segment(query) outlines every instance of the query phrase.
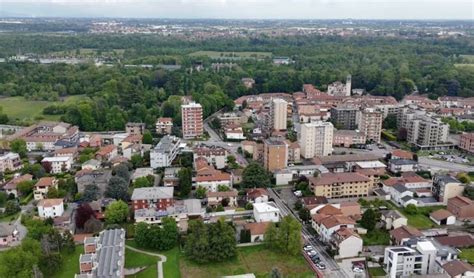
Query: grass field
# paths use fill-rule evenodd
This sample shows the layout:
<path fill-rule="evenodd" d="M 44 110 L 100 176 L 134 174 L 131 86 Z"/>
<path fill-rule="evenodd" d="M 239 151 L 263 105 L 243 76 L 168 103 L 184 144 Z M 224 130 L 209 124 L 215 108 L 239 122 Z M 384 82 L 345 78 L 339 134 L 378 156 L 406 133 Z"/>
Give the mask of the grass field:
<path fill-rule="evenodd" d="M 258 277 L 267 277 L 273 267 L 278 267 L 284 277 L 314 277 L 314 273 L 312 273 L 304 259 L 301 255 L 295 256 L 290 256 L 283 254 L 270 251 L 260 244 L 259 246 L 245 247 L 238 248 L 238 256 L 233 260 L 222 263 L 215 263 L 203 265 L 196 264 L 182 257 L 180 262 L 181 276 L 197 278 L 218 277 L 225 275 L 233 275 L 249 273 L 253 273 Z"/>
<path fill-rule="evenodd" d="M 63 56 L 72 56 L 77 57 L 75 56 L 88 57 L 94 57 L 98 55 L 98 53 L 97 49 L 89 48 L 83 48 L 79 49 L 79 53 L 78 54 L 76 50 L 58 51 L 49 53 L 52 55 Z M 123 49 L 115 49 L 112 51 L 102 51 L 101 54 L 105 56 L 110 56 L 114 54 L 121 56 L 126 51 Z"/>
<path fill-rule="evenodd" d="M 461 249 L 461 253 L 459 254 L 459 258 L 467 260 L 470 264 L 474 264 L 474 248 L 463 248 L 465 249 Z"/>
<path fill-rule="evenodd" d="M 157 277 L 157 261 L 160 259 L 157 257 L 151 256 L 130 250 L 131 249 L 126 249 L 125 254 L 125 268 L 144 267 L 142 266 L 148 267 L 142 271 L 135 275 L 126 276 L 128 278 L 153 278 Z"/>
<path fill-rule="evenodd" d="M 76 246 L 74 253 L 70 254 L 63 254 L 63 257 L 62 262 L 59 269 L 56 273 L 56 274 L 51 276 L 51 278 L 65 278 L 74 277 L 75 274 L 79 273 L 79 259 L 80 255 L 84 252 L 84 249 L 82 245 L 78 245 L 80 246 Z"/>
<path fill-rule="evenodd" d="M 389 245 L 390 241 L 390 236 L 387 230 L 375 230 L 374 231 L 370 231 L 366 234 L 362 236 L 364 246 L 377 245 Z"/>
<path fill-rule="evenodd" d="M 190 54 L 188 55 L 193 56 L 206 56 L 212 59 L 231 59 L 235 60 L 244 59 L 262 59 L 269 58 L 273 55 L 272 54 L 271 52 L 229 52 L 209 51 L 198 51 Z"/>
<path fill-rule="evenodd" d="M 14 222 L 18 217 L 20 213 L 21 212 L 18 212 L 12 215 L 6 216 L 1 216 L 0 218 L 0 222 Z"/>
<path fill-rule="evenodd" d="M 385 276 L 386 274 L 386 273 L 382 267 L 377 267 L 373 268 L 369 268 L 368 270 L 370 275 L 374 277 L 379 276 Z"/>
<path fill-rule="evenodd" d="M 446 208 L 443 206 L 433 206 L 429 207 L 419 207 L 418 209 L 418 213 L 413 215 L 406 213 L 404 209 L 400 210 L 402 214 L 406 216 L 408 220 L 408 225 L 412 226 L 419 229 L 427 229 L 431 228 L 436 227 L 436 224 L 430 219 L 428 215 L 432 212 L 441 208 Z"/>
<path fill-rule="evenodd" d="M 40 118 L 47 120 L 57 120 L 61 117 L 58 115 L 43 115 L 42 112 L 44 108 L 50 105 L 55 104 L 66 104 L 73 103 L 81 99 L 85 98 L 85 96 L 70 96 L 61 102 L 39 101 L 27 100 L 22 97 L 14 97 L 0 98 L 0 105 L 3 109 L 3 112 L 7 114 L 10 120 L 17 120 L 21 121 L 28 120 L 32 121 L 36 120 Z"/>

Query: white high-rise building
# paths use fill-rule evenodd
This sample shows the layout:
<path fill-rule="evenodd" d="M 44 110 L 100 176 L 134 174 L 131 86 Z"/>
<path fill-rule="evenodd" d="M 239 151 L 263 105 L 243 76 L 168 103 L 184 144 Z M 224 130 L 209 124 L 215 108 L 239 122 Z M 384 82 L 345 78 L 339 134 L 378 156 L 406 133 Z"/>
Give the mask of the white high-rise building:
<path fill-rule="evenodd" d="M 272 100 L 270 113 L 271 115 L 272 126 L 273 130 L 286 130 L 287 128 L 287 110 L 288 104 L 285 100 L 276 98 Z"/>
<path fill-rule="evenodd" d="M 383 118 L 383 113 L 372 108 L 367 108 L 362 110 L 359 122 L 359 130 L 366 134 L 366 140 L 375 143 L 380 143 L 381 139 L 381 135 Z"/>
<path fill-rule="evenodd" d="M 329 156 L 332 152 L 333 132 L 334 128 L 332 123 L 328 122 L 316 121 L 318 122 L 306 123 L 301 125 L 300 141 L 299 142 L 301 151 L 301 155 L 306 159 L 314 158 L 312 157 L 316 156 Z"/>
<path fill-rule="evenodd" d="M 182 117 L 182 128 L 183 138 L 187 139 L 199 137 L 203 135 L 203 113 L 202 106 L 198 103 L 192 102 L 188 104 L 181 105 Z"/>

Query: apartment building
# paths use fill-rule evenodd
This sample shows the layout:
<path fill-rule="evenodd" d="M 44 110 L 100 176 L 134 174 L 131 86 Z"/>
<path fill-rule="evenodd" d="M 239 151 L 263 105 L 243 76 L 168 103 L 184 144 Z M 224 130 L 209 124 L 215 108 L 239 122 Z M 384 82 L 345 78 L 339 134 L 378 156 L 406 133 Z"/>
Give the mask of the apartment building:
<path fill-rule="evenodd" d="M 179 138 L 175 136 L 165 135 L 160 141 L 150 152 L 150 166 L 153 168 L 167 167 L 171 165 L 173 161 L 179 153 L 179 147 L 181 142 Z"/>
<path fill-rule="evenodd" d="M 286 168 L 288 163 L 288 146 L 285 141 L 271 138 L 264 140 L 264 166 L 266 170 L 271 171 L 280 170 Z"/>
<path fill-rule="evenodd" d="M 430 241 L 419 241 L 414 248 L 403 246 L 390 246 L 385 248 L 384 261 L 384 268 L 389 277 L 393 278 L 400 277 L 409 277 L 414 274 L 419 275 L 424 275 L 431 274 L 435 272 L 436 255 L 437 251 L 436 247 Z"/>
<path fill-rule="evenodd" d="M 205 158 L 208 163 L 214 165 L 217 169 L 221 169 L 225 167 L 226 166 L 228 151 L 224 148 L 216 146 L 210 146 L 210 147 L 201 145 L 203 146 L 197 146 L 197 147 L 193 149 L 193 159 L 195 162 L 197 158 Z"/>
<path fill-rule="evenodd" d="M 333 146 L 351 147 L 353 145 L 358 145 L 365 144 L 366 142 L 366 138 L 365 134 L 357 130 L 334 130 L 333 137 Z"/>
<path fill-rule="evenodd" d="M 309 177 L 310 189 L 314 192 L 315 196 L 320 196 L 328 198 L 352 198 L 369 196 L 369 194 L 372 190 L 374 186 L 373 180 L 366 176 L 355 172 L 346 172 L 342 173 L 323 173 L 317 177 Z"/>
<path fill-rule="evenodd" d="M 272 101 L 270 109 L 270 114 L 271 118 L 272 126 L 271 126 L 273 130 L 286 130 L 287 128 L 287 112 L 288 104 L 285 100 L 277 98 L 276 98 L 272 100 Z"/>
<path fill-rule="evenodd" d="M 360 112 L 358 107 L 352 106 L 343 105 L 343 106 L 334 107 L 330 109 L 331 121 L 337 129 L 351 130 L 355 130 L 357 128 Z"/>
<path fill-rule="evenodd" d="M 53 174 L 57 174 L 69 171 L 71 169 L 73 162 L 73 158 L 70 156 L 60 156 L 58 157 L 45 157 L 41 162 L 46 171 Z"/>
<path fill-rule="evenodd" d="M 18 170 L 22 168 L 22 163 L 20 157 L 17 153 L 9 152 L 2 155 L 0 155 L 0 172 L 2 173 L 6 171 L 10 171 L 12 172 Z"/>
<path fill-rule="evenodd" d="M 132 207 L 134 210 L 143 209 L 154 209 L 158 211 L 162 211 L 173 205 L 174 201 L 173 195 L 174 191 L 174 187 L 147 187 L 143 188 L 138 188 L 134 189 L 131 197 L 132 203 Z"/>
<path fill-rule="evenodd" d="M 132 135 L 143 135 L 145 130 L 145 124 L 143 123 L 128 122 L 125 127 L 126 133 Z"/>
<path fill-rule="evenodd" d="M 288 145 L 288 162 L 291 163 L 299 163 L 301 160 L 301 156 L 300 158 L 301 153 L 301 149 L 299 144 L 296 142 L 291 142 L 287 141 Z"/>
<path fill-rule="evenodd" d="M 318 121 L 319 122 L 306 123 L 301 125 L 300 139 L 299 142 L 301 150 L 301 154 L 305 159 L 309 159 L 315 156 L 327 156 L 332 153 L 333 133 L 334 128 L 332 123 L 328 122 L 324 122 Z"/>
<path fill-rule="evenodd" d="M 198 103 L 192 102 L 188 104 L 182 105 L 181 104 L 182 120 L 182 131 L 184 139 L 190 139 L 202 136 L 203 134 L 203 113 L 202 106 Z"/>
<path fill-rule="evenodd" d="M 432 186 L 433 195 L 438 201 L 443 203 L 444 205 L 448 205 L 448 200 L 457 196 L 462 196 L 464 190 L 464 186 L 459 180 L 449 175 L 437 174 L 433 178 L 433 188 Z"/>
<path fill-rule="evenodd" d="M 474 153 L 474 133 L 463 133 L 460 137 L 460 139 L 459 148 L 465 151 L 472 153 Z"/>
<path fill-rule="evenodd" d="M 431 149 L 447 143 L 448 139 L 449 129 L 449 125 L 442 122 L 440 118 L 436 118 L 432 116 L 426 115 L 422 115 L 420 116 L 414 117 L 411 121 L 407 123 L 407 142 L 414 144 L 421 149 Z"/>
<path fill-rule="evenodd" d="M 173 121 L 172 118 L 164 117 L 160 118 L 159 117 L 155 125 L 156 133 L 159 134 L 171 134 L 173 125 Z"/>
<path fill-rule="evenodd" d="M 37 206 L 38 210 L 38 216 L 42 218 L 54 218 L 62 216 L 64 212 L 64 206 L 63 199 L 58 198 L 56 199 L 42 199 L 38 202 Z"/>
<path fill-rule="evenodd" d="M 38 181 L 34 186 L 33 195 L 34 193 L 34 199 L 37 200 L 45 199 L 48 192 L 50 188 L 53 188 L 58 189 L 58 181 L 56 178 L 52 177 L 43 177 L 38 180 Z"/>
<path fill-rule="evenodd" d="M 366 135 L 366 140 L 375 143 L 380 143 L 382 127 L 383 117 L 383 113 L 372 108 L 367 108 L 361 111 L 359 123 L 359 130 Z"/>
<path fill-rule="evenodd" d="M 342 96 L 349 97 L 351 94 L 351 75 L 348 75 L 346 79 L 346 83 L 345 84 L 339 81 L 334 82 L 328 85 L 327 91 L 328 95 L 333 96 Z"/>

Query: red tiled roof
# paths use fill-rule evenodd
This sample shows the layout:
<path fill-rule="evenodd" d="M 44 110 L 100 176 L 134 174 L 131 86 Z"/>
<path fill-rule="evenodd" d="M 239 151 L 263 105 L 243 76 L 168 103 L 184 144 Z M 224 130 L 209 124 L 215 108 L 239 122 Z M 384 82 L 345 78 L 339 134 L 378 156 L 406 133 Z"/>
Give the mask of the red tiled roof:
<path fill-rule="evenodd" d="M 451 277 L 456 277 L 465 273 L 466 272 L 474 272 L 474 266 L 468 263 L 458 260 L 454 260 L 444 264 L 442 267 Z"/>
<path fill-rule="evenodd" d="M 440 244 L 449 246 L 457 248 L 465 248 L 469 247 L 474 246 L 474 238 L 470 235 L 450 235 L 446 236 L 436 237 L 436 242 L 437 240 Z"/>
<path fill-rule="evenodd" d="M 443 220 L 453 215 L 452 213 L 445 209 L 440 209 L 435 211 L 431 213 L 430 212 L 430 216 L 436 220 L 439 221 Z"/>
<path fill-rule="evenodd" d="M 410 238 L 414 236 L 422 236 L 423 234 L 417 229 L 410 226 L 402 226 L 400 227 L 395 229 L 389 232 L 391 236 L 397 240 L 397 241 L 401 241 L 401 240 L 406 238 Z"/>
<path fill-rule="evenodd" d="M 413 159 L 413 153 L 411 153 L 411 152 L 399 149 L 396 149 L 391 152 L 392 154 L 392 156 L 394 156 L 405 159 Z"/>
<path fill-rule="evenodd" d="M 44 187 L 52 186 L 55 181 L 55 178 L 53 177 L 42 177 L 35 185 L 35 187 L 41 186 Z"/>
<path fill-rule="evenodd" d="M 258 197 L 264 196 L 268 196 L 268 192 L 263 188 L 253 188 L 251 189 L 247 189 L 247 193 L 246 193 L 248 198 L 254 199 Z"/>
<path fill-rule="evenodd" d="M 327 185 L 331 185 L 335 183 L 359 182 L 367 182 L 371 180 L 368 177 L 358 173 L 350 172 L 345 172 L 343 173 L 324 173 L 322 174 L 318 177 L 310 177 L 309 179 L 312 185 L 316 186 Z"/>
<path fill-rule="evenodd" d="M 246 230 L 250 230 L 251 235 L 261 235 L 265 234 L 266 231 L 269 226 L 270 226 L 271 222 L 259 222 L 257 223 L 248 223 L 244 225 L 244 227 Z"/>

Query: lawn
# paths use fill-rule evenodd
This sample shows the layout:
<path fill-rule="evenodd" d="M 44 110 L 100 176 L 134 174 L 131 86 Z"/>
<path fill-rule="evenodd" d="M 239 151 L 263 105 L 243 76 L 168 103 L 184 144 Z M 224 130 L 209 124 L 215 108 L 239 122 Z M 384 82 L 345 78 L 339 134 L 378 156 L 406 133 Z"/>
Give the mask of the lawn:
<path fill-rule="evenodd" d="M 58 271 L 53 275 L 52 274 L 51 278 L 65 278 L 74 277 L 75 274 L 79 273 L 79 258 L 80 256 L 84 251 L 83 245 L 78 245 L 75 250 L 74 253 L 70 254 L 63 254 L 62 261 Z"/>
<path fill-rule="evenodd" d="M 379 245 L 389 245 L 390 241 L 390 236 L 387 230 L 373 230 L 364 235 L 360 235 L 362 236 L 364 246 Z"/>
<path fill-rule="evenodd" d="M 461 253 L 459 254 L 459 258 L 467 260 L 470 264 L 474 264 L 474 248 L 463 248 L 465 249 L 461 249 Z"/>
<path fill-rule="evenodd" d="M 17 120 L 21 121 L 26 120 L 35 120 L 39 119 L 52 120 L 58 120 L 60 117 L 60 115 L 43 115 L 42 112 L 44 108 L 53 104 L 67 104 L 76 102 L 80 99 L 84 98 L 84 96 L 71 96 L 62 101 L 55 102 L 47 101 L 41 101 L 27 100 L 22 97 L 12 97 L 0 98 L 0 105 L 3 109 L 3 112 L 7 114 L 10 120 Z"/>
<path fill-rule="evenodd" d="M 130 250 L 131 249 L 125 249 L 125 267 L 128 268 L 141 267 L 146 266 L 147 268 L 135 275 L 131 275 L 126 277 L 133 278 L 153 278 L 157 277 L 157 261 L 160 259 L 157 257 L 151 256 Z"/>
<path fill-rule="evenodd" d="M 17 213 L 11 215 L 5 216 L 0 216 L 0 222 L 14 222 L 18 217 L 20 213 L 21 212 L 17 212 Z"/>
<path fill-rule="evenodd" d="M 368 269 L 370 276 L 374 276 L 372 277 L 379 276 L 385 276 L 386 274 L 385 270 L 381 267 L 376 267 L 374 268 L 370 268 Z"/>
<path fill-rule="evenodd" d="M 253 273 L 258 277 L 267 277 L 273 267 L 278 267 L 282 273 L 284 277 L 314 277 L 314 273 L 309 268 L 305 260 L 301 255 L 295 256 L 290 256 L 280 253 L 273 252 L 268 250 L 260 244 L 259 246 L 243 247 L 238 248 L 238 253 L 236 258 L 230 261 L 221 263 L 215 263 L 202 265 L 194 263 L 185 258 L 181 258 L 180 265 L 181 273 L 182 277 L 204 278 L 211 277 L 219 277 L 225 275 L 233 275 L 249 273 Z"/>
<path fill-rule="evenodd" d="M 432 228 L 437 226 L 429 217 L 430 213 L 441 208 L 445 208 L 445 206 L 432 206 L 428 207 L 418 207 L 418 212 L 415 214 L 410 214 L 406 213 L 404 209 L 399 209 L 401 213 L 407 217 L 408 221 L 408 225 L 412 226 L 419 229 L 427 229 Z"/>
<path fill-rule="evenodd" d="M 209 51 L 198 51 L 190 54 L 188 55 L 193 56 L 206 56 L 212 59 L 232 59 L 236 60 L 245 59 L 262 59 L 269 58 L 273 55 L 272 54 L 271 52 L 229 52 Z"/>

